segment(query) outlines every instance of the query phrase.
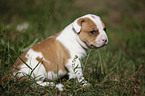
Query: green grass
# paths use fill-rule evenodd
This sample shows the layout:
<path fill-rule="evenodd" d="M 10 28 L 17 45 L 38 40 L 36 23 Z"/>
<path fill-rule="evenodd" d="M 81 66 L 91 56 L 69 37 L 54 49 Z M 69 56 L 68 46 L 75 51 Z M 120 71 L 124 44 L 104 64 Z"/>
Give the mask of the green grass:
<path fill-rule="evenodd" d="M 10 80 L 2 82 L 0 80 L 0 95 L 4 96 L 11 95 L 46 95 L 50 96 L 59 95 L 74 95 L 84 95 L 88 96 L 99 95 L 107 95 L 112 96 L 117 95 L 121 96 L 140 95 L 145 95 L 145 37 L 145 22 L 144 17 L 145 5 L 144 7 L 145 2 L 144 0 L 140 0 L 136 2 L 136 0 L 129 0 L 125 1 L 121 0 L 113 0 L 107 1 L 103 0 L 99 1 L 95 0 L 86 1 L 78 0 L 61 0 L 57 1 L 53 0 L 6 0 L 1 0 L 0 3 L 0 67 L 0 79 L 4 76 L 8 74 L 7 72 L 21 53 L 29 47 L 38 42 L 45 39 L 50 36 L 60 31 L 78 17 L 88 13 L 92 13 L 100 16 L 106 25 L 107 29 L 107 33 L 109 38 L 109 44 L 106 46 L 97 50 L 89 50 L 87 58 L 82 62 L 84 66 L 84 75 L 87 80 L 93 85 L 89 87 L 82 88 L 78 85 L 72 80 L 64 80 L 60 81 L 64 84 L 64 91 L 60 92 L 52 87 L 45 87 L 33 85 L 35 81 L 34 79 L 27 81 L 20 80 L 16 78 L 16 80 Z M 29 25 L 27 29 L 20 32 L 16 30 L 17 24 L 22 24 L 27 21 Z"/>

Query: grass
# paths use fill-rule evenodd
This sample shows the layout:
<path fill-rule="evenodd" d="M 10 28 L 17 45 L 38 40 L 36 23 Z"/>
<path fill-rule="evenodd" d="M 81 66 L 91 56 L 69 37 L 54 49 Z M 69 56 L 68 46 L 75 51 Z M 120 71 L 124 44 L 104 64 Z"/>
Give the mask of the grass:
<path fill-rule="evenodd" d="M 119 95 L 124 96 L 129 95 L 145 95 L 145 74 L 144 76 L 145 70 L 145 31 L 145 20 L 144 22 L 145 13 L 144 15 L 145 7 L 144 8 L 145 0 L 140 0 L 137 3 L 136 0 L 129 0 L 125 1 L 119 0 L 113 0 L 107 1 L 103 0 L 99 1 L 93 0 L 88 1 L 76 0 L 61 0 L 57 1 L 53 0 L 41 0 L 43 1 L 35 0 L 24 0 L 20 1 L 12 0 L 1 0 L 0 3 L 0 53 L 0 78 L 6 75 L 8 71 L 15 61 L 18 56 L 29 47 L 40 41 L 45 39 L 50 36 L 60 31 L 78 17 L 88 13 L 98 14 L 103 20 L 107 27 L 107 34 L 109 38 L 109 44 L 101 49 L 88 51 L 88 57 L 82 62 L 84 66 L 84 75 L 87 80 L 93 85 L 89 87 L 82 88 L 76 84 L 73 80 L 64 80 L 60 81 L 65 85 L 63 93 L 59 91 L 52 87 L 45 87 L 33 85 L 34 80 L 27 81 L 19 80 L 19 79 L 0 82 L 0 96 L 11 95 L 53 95 L 85 95 L 89 96 L 98 95 Z M 17 25 L 25 23 L 23 22 L 27 22 L 29 24 L 28 28 L 22 31 L 16 30 Z"/>

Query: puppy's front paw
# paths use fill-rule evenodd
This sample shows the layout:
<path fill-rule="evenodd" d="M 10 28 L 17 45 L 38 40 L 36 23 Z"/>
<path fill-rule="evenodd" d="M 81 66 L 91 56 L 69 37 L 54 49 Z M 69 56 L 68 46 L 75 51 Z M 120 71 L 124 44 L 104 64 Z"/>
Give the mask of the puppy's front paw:
<path fill-rule="evenodd" d="M 91 84 L 87 82 L 83 84 L 82 87 L 87 87 L 91 86 Z"/>
<path fill-rule="evenodd" d="M 78 81 L 81 85 L 81 87 L 86 87 L 91 85 L 91 84 L 87 82 L 84 78 L 85 77 L 82 77 L 78 79 Z"/>

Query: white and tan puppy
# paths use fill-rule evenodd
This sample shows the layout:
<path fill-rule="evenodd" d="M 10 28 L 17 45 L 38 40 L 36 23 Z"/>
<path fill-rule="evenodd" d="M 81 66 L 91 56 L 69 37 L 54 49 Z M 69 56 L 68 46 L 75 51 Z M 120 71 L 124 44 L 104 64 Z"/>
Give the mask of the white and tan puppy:
<path fill-rule="evenodd" d="M 23 76 L 26 74 L 28 74 L 37 79 L 37 83 L 40 85 L 45 86 L 56 86 L 61 92 L 63 89 L 63 85 L 59 84 L 56 84 L 56 85 L 52 82 L 44 82 L 42 81 L 46 78 L 51 80 L 55 80 L 67 74 L 69 75 L 69 79 L 73 78 L 77 78 L 78 82 L 79 82 L 84 86 L 88 84 L 86 80 L 84 79 L 82 71 L 81 64 L 80 60 L 81 60 L 86 57 L 88 48 L 97 48 L 107 44 L 108 40 L 107 36 L 105 32 L 105 26 L 103 22 L 101 21 L 100 17 L 92 14 L 88 14 L 86 15 L 81 17 L 76 19 L 76 20 L 59 33 L 53 36 L 52 36 L 45 40 L 38 43 L 22 54 L 16 61 L 14 65 L 14 69 L 18 69 L 13 73 L 13 75 L 17 75 L 19 77 Z M 77 56 L 78 58 L 75 57 Z"/>

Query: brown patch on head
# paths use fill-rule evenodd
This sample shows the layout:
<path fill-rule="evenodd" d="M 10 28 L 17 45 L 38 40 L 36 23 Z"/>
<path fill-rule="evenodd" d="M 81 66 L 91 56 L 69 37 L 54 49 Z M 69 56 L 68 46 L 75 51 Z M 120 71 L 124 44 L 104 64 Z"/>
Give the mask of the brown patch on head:
<path fill-rule="evenodd" d="M 55 36 L 49 38 L 33 46 L 32 49 L 37 52 L 41 52 L 42 53 L 44 57 L 42 58 L 44 58 L 41 62 L 44 66 L 47 72 L 50 71 L 54 71 L 52 72 L 57 73 L 57 71 L 61 69 L 62 71 L 66 72 L 65 66 L 64 66 L 68 61 L 68 60 L 70 57 L 70 55 L 68 51 L 60 42 L 56 40 L 56 37 L 59 35 L 55 35 Z M 35 58 L 39 61 L 42 59 L 39 57 Z M 48 63 L 49 62 L 51 63 Z"/>
<path fill-rule="evenodd" d="M 99 34 L 99 31 L 96 25 L 91 19 L 87 18 L 82 18 L 78 20 L 78 23 L 81 27 L 82 25 L 81 30 L 79 36 L 81 40 L 87 44 L 88 46 L 95 45 L 95 40 Z"/>
<path fill-rule="evenodd" d="M 106 28 L 104 23 L 101 21 L 104 29 Z"/>

